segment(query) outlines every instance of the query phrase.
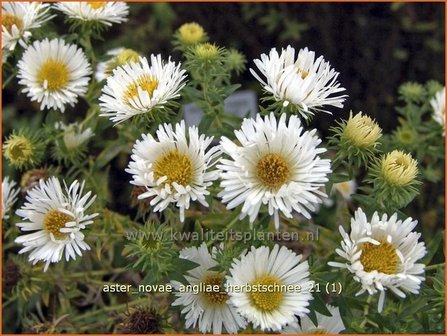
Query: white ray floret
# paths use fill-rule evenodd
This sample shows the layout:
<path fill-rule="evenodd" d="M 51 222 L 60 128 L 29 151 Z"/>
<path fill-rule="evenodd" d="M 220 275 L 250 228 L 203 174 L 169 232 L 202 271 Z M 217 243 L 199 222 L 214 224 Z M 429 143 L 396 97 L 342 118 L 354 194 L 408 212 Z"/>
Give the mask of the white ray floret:
<path fill-rule="evenodd" d="M 324 153 L 327 149 L 317 147 L 322 142 L 316 135 L 316 130 L 304 131 L 300 121 L 297 116 L 291 116 L 286 123 L 286 114 L 282 114 L 279 120 L 272 114 L 263 118 L 258 115 L 256 119 L 245 119 L 242 124 L 241 129 L 235 132 L 238 144 L 225 137 L 222 138 L 221 145 L 222 150 L 230 159 L 222 159 L 217 167 L 221 172 L 221 186 L 223 190 L 219 194 L 228 209 L 232 209 L 242 204 L 241 217 L 249 216 L 250 222 L 253 223 L 262 205 L 267 205 L 269 214 L 274 215 L 276 228 L 279 228 L 279 212 L 290 219 L 294 210 L 310 219 L 310 212 L 315 211 L 326 194 L 319 189 L 328 181 L 328 175 L 331 171 L 330 160 L 321 158 L 320 154 Z"/>
<path fill-rule="evenodd" d="M 186 317 L 185 327 L 189 328 L 198 326 L 200 332 L 205 333 L 212 332 L 215 334 L 220 334 L 225 331 L 234 334 L 241 328 L 245 328 L 246 324 L 245 320 L 238 314 L 233 306 L 229 301 L 229 297 L 225 290 L 225 274 L 212 270 L 218 264 L 215 258 L 216 248 L 213 248 L 211 253 L 209 252 L 206 244 L 202 243 L 201 247 L 192 247 L 183 249 L 180 253 L 180 257 L 195 262 L 198 266 L 189 271 L 185 277 L 189 285 L 197 287 L 202 290 L 195 292 L 191 291 L 181 290 L 182 284 L 176 280 L 171 282 L 176 291 L 176 299 L 172 305 L 185 307 L 181 311 Z M 208 290 L 209 286 L 219 286 L 220 291 Z"/>
<path fill-rule="evenodd" d="M 30 252 L 28 260 L 34 264 L 40 261 L 45 262 L 44 272 L 48 269 L 49 263 L 57 263 L 65 256 L 65 260 L 76 259 L 77 255 L 82 257 L 82 251 L 91 249 L 84 240 L 85 236 L 82 232 L 87 226 L 93 223 L 92 219 L 96 217 L 98 213 L 86 214 L 87 210 L 93 203 L 96 198 L 90 191 L 83 195 L 84 183 L 80 184 L 76 179 L 70 186 L 62 186 L 57 178 L 53 177 L 47 180 L 40 180 L 39 185 L 29 191 L 26 198 L 26 203 L 15 213 L 24 220 L 16 224 L 24 234 L 16 238 L 15 242 L 24 245 L 19 254 Z"/>
<path fill-rule="evenodd" d="M 128 5 L 124 2 L 117 2 L 107 1 L 101 2 L 83 1 L 67 2 L 60 2 L 55 5 L 56 8 L 65 14 L 71 19 L 88 22 L 97 22 L 109 26 L 115 23 L 119 23 L 126 22 L 129 11 Z"/>
<path fill-rule="evenodd" d="M 54 17 L 49 14 L 50 5 L 37 2 L 2 2 L 2 53 L 7 55 L 14 50 L 18 42 L 23 48 L 26 48 L 28 40 L 32 35 L 31 31 L 42 26 L 42 24 Z"/>
<path fill-rule="evenodd" d="M 441 91 L 437 92 L 435 96 L 430 102 L 431 105 L 433 109 L 433 119 L 442 126 L 443 130 L 444 130 L 443 134 L 445 137 L 445 86 Z"/>
<path fill-rule="evenodd" d="M 26 87 L 22 90 L 32 101 L 36 101 L 41 104 L 41 110 L 46 109 L 58 109 L 62 112 L 64 112 L 66 105 L 74 106 L 77 102 L 78 98 L 86 93 L 91 71 L 90 65 L 83 51 L 74 44 L 66 44 L 64 40 L 56 38 L 51 40 L 45 39 L 41 41 L 36 41 L 26 49 L 21 60 L 17 63 L 19 83 Z"/>
<path fill-rule="evenodd" d="M 421 234 L 413 231 L 418 222 L 409 217 L 403 221 L 398 219 L 396 213 L 389 217 L 384 213 L 381 218 L 378 213 L 374 213 L 370 222 L 364 213 L 359 207 L 351 221 L 351 231 L 349 236 L 341 225 L 339 229 L 342 236 L 341 249 L 336 249 L 336 253 L 347 261 L 345 262 L 329 262 L 330 266 L 348 269 L 353 275 L 354 279 L 361 284 L 361 289 L 357 295 L 367 292 L 372 295 L 380 293 L 378 304 L 379 313 L 383 310 L 386 290 L 390 290 L 399 297 L 405 298 L 407 292 L 415 294 L 419 293 L 421 283 L 424 279 L 423 273 L 426 265 L 416 262 L 426 255 L 425 243 L 418 241 Z"/>
<path fill-rule="evenodd" d="M 227 280 L 228 292 L 231 298 L 231 302 L 236 308 L 238 312 L 256 327 L 260 327 L 264 331 L 270 330 L 278 331 L 288 324 L 293 323 L 296 319 L 295 315 L 302 317 L 309 312 L 308 307 L 312 298 L 311 290 L 315 284 L 309 278 L 309 267 L 307 261 L 302 262 L 302 255 L 298 255 L 283 246 L 275 245 L 273 249 L 263 246 L 258 248 L 252 247 L 250 251 L 233 262 Z"/>
<path fill-rule="evenodd" d="M 17 183 L 14 181 L 9 179 L 9 177 L 4 177 L 2 183 L 2 219 L 8 219 L 9 217 L 9 212 L 17 200 L 17 197 L 20 190 L 19 188 L 15 188 L 17 187 Z"/>
<path fill-rule="evenodd" d="M 340 334 L 341 331 L 345 330 L 345 327 L 341 317 L 340 312 L 338 308 L 330 305 L 326 305 L 326 307 L 332 316 L 328 316 L 315 312 L 317 321 L 317 325 L 314 324 L 311 319 L 307 315 L 300 318 L 300 322 L 296 321 L 293 323 L 285 327 L 281 332 L 283 334 Z"/>
<path fill-rule="evenodd" d="M 210 192 L 206 190 L 218 176 L 216 171 L 210 169 L 215 165 L 217 158 L 220 153 L 218 147 L 208 148 L 213 138 L 199 135 L 197 127 L 186 128 L 184 121 L 174 126 L 167 124 L 161 125 L 156 133 L 157 139 L 150 134 L 142 135 L 142 140 L 138 140 L 134 146 L 130 162 L 126 172 L 133 175 L 132 185 L 145 187 L 147 191 L 137 197 L 140 199 L 151 198 L 150 205 L 154 206 L 153 211 L 163 211 L 170 203 L 174 203 L 180 209 L 180 220 L 184 221 L 185 210 L 189 208 L 191 201 L 196 201 L 204 206 L 208 206 L 205 196 Z"/>
<path fill-rule="evenodd" d="M 280 54 L 275 48 L 272 48 L 268 55 L 262 54 L 260 59 L 255 59 L 254 62 L 259 71 L 259 74 L 252 69 L 249 69 L 253 75 L 261 84 L 266 92 L 271 95 L 285 107 L 292 104 L 303 117 L 307 118 L 317 112 L 327 112 L 327 106 L 342 108 L 347 95 L 341 94 L 346 89 L 341 87 L 337 80 L 339 73 L 332 69 L 329 63 L 321 56 L 315 59 L 315 52 L 310 51 L 306 48 L 299 50 L 297 57 L 295 59 L 295 49 L 289 45 L 286 49 L 282 49 Z"/>
<path fill-rule="evenodd" d="M 179 92 L 185 85 L 184 79 L 186 78 L 185 70 L 181 70 L 180 65 L 172 62 L 169 58 L 167 64 L 162 60 L 160 55 L 150 55 L 150 65 L 146 58 L 140 57 L 139 62 L 134 62 L 120 66 L 113 70 L 113 75 L 108 77 L 100 98 L 101 115 L 108 117 L 116 124 L 120 123 L 137 115 L 151 112 L 155 108 L 163 108 L 171 100 L 179 96 Z"/>

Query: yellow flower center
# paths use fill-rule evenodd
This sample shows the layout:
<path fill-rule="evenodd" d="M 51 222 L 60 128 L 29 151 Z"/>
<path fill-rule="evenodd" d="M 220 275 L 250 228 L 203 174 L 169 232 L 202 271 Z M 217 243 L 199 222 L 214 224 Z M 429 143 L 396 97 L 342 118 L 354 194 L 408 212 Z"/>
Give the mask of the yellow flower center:
<path fill-rule="evenodd" d="M 203 288 L 214 288 L 215 286 L 219 286 L 219 291 L 207 290 L 201 293 L 205 299 L 209 304 L 216 305 L 222 305 L 226 303 L 229 297 L 228 296 L 224 289 L 223 283 L 224 281 L 224 275 L 220 273 L 214 272 L 209 272 L 205 277 L 202 282 L 205 287 Z"/>
<path fill-rule="evenodd" d="M 65 227 L 65 224 L 73 220 L 73 217 L 66 214 L 57 210 L 50 210 L 45 216 L 43 223 L 45 229 L 48 233 L 52 233 L 56 239 L 61 240 L 65 238 L 67 234 L 62 232 L 61 234 L 60 229 Z"/>
<path fill-rule="evenodd" d="M 180 41 L 186 44 L 193 44 L 201 42 L 204 38 L 205 34 L 204 29 L 198 24 L 194 22 L 190 23 L 187 23 L 182 25 L 179 29 L 179 37 Z"/>
<path fill-rule="evenodd" d="M 265 186 L 272 188 L 278 188 L 284 184 L 289 180 L 290 176 L 290 167 L 288 162 L 283 157 L 279 155 L 274 153 L 270 153 L 261 158 L 258 162 L 256 166 L 256 172 L 259 179 Z"/>
<path fill-rule="evenodd" d="M 400 151 L 396 150 L 392 152 L 387 154 L 382 160 L 382 170 L 383 176 L 386 181 L 392 185 L 397 186 L 403 186 L 408 184 L 412 182 L 416 177 L 418 173 L 417 163 L 416 159 L 415 161 L 410 154 L 406 154 Z"/>
<path fill-rule="evenodd" d="M 257 278 L 252 284 L 253 285 L 260 290 L 254 290 L 249 293 L 249 296 L 252 304 L 259 310 L 265 312 L 270 312 L 278 309 L 282 302 L 284 297 L 284 293 L 279 289 L 282 284 L 281 280 L 276 277 L 272 275 L 264 275 Z M 272 290 L 263 290 L 269 288 Z"/>
<path fill-rule="evenodd" d="M 39 84 L 43 86 L 46 84 L 47 89 L 51 91 L 55 91 L 64 88 L 67 83 L 70 79 L 70 75 L 68 67 L 64 62 L 58 60 L 52 59 L 47 59 L 41 66 L 38 72 L 37 76 Z"/>
<path fill-rule="evenodd" d="M 178 184 L 185 186 L 192 182 L 193 172 L 193 167 L 191 159 L 186 155 L 182 153 L 176 149 L 170 151 L 163 155 L 155 161 L 154 166 L 154 174 L 157 180 L 158 179 L 165 176 L 168 178 L 163 183 L 171 184 L 175 182 Z"/>
<path fill-rule="evenodd" d="M 381 273 L 390 274 L 394 274 L 397 272 L 399 259 L 395 249 L 391 244 L 385 241 L 380 240 L 380 245 L 375 245 L 371 243 L 364 243 L 361 248 L 362 252 L 360 259 L 361 264 L 362 264 L 365 271 L 368 272 L 376 271 Z"/>
<path fill-rule="evenodd" d="M 2 13 L 2 27 L 3 25 L 10 34 L 12 31 L 12 27 L 15 25 L 20 31 L 23 27 L 23 23 L 22 19 L 12 14 L 8 13 L 4 13 L 3 15 Z"/>
<path fill-rule="evenodd" d="M 140 88 L 148 93 L 150 97 L 152 97 L 155 90 L 158 86 L 159 81 L 153 76 L 151 75 L 145 74 L 140 76 L 137 80 L 129 85 L 124 95 L 125 102 L 129 102 L 133 97 L 138 96 L 138 88 Z"/>
<path fill-rule="evenodd" d="M 97 2 L 90 1 L 86 2 L 90 5 L 90 7 L 96 10 L 102 8 L 106 5 L 107 2 Z"/>
<path fill-rule="evenodd" d="M 16 166 L 20 166 L 28 162 L 32 158 L 33 154 L 33 145 L 29 139 L 23 136 L 13 135 L 5 142 L 4 147 L 4 155 L 12 164 Z"/>
<path fill-rule="evenodd" d="M 133 62 L 138 62 L 139 58 L 139 54 L 135 51 L 131 49 L 124 49 L 118 54 L 109 61 L 106 63 L 106 67 L 105 70 L 106 75 L 111 75 L 113 72 L 113 70 L 120 66 Z"/>
<path fill-rule="evenodd" d="M 362 112 L 360 112 L 354 116 L 352 116 L 352 112 L 346 125 L 344 130 L 344 134 L 354 146 L 365 148 L 370 146 L 375 145 L 376 141 L 381 137 L 381 129 L 375 121 L 366 115 L 362 115 Z"/>

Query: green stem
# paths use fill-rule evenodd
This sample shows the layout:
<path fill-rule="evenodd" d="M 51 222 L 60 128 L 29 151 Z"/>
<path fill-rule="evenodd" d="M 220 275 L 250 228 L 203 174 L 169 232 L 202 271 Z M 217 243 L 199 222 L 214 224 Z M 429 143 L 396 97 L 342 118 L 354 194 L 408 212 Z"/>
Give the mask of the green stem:
<path fill-rule="evenodd" d="M 239 215 L 236 215 L 236 217 L 232 219 L 230 223 L 221 231 L 223 235 L 231 229 L 239 220 Z M 216 242 L 217 238 L 216 236 L 216 238 L 208 242 L 207 245 L 208 247 L 212 245 Z"/>
<path fill-rule="evenodd" d="M 441 264 L 436 264 L 427 266 L 425 269 L 426 271 L 437 270 L 439 266 L 440 267 L 444 267 L 445 265 L 445 263 L 439 263 Z"/>
<path fill-rule="evenodd" d="M 372 300 L 372 296 L 368 296 L 365 307 L 364 308 L 363 315 L 364 313 L 364 319 L 361 324 L 360 327 L 363 328 L 366 324 L 368 321 L 367 317 L 369 313 L 369 310 L 370 304 Z"/>
<path fill-rule="evenodd" d="M 143 297 L 136 300 L 126 303 L 118 305 L 106 306 L 102 308 L 73 318 L 71 322 L 77 322 L 93 317 L 102 313 L 110 312 L 111 311 L 116 312 L 127 308 L 133 306 L 146 303 L 148 302 L 148 298 L 147 297 Z"/>

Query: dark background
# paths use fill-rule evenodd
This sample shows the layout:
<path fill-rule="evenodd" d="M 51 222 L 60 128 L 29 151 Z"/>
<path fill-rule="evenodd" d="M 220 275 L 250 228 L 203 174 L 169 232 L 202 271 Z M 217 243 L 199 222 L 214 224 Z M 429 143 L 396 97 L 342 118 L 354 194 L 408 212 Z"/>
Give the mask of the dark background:
<path fill-rule="evenodd" d="M 185 22 L 194 21 L 202 25 L 208 33 L 211 41 L 223 46 L 237 48 L 247 56 L 248 67 L 253 67 L 253 59 L 275 47 L 281 49 L 289 44 L 298 49 L 306 47 L 315 51 L 317 56 L 323 55 L 340 74 L 339 81 L 347 90 L 349 98 L 343 110 L 335 110 L 334 116 L 346 116 L 350 109 L 357 111 L 361 110 L 377 118 L 380 125 L 386 130 L 393 129 L 397 122 L 394 112 L 398 86 L 407 81 L 425 82 L 434 79 L 444 83 L 444 3 L 232 3 L 196 4 L 173 3 L 169 4 L 132 4 L 129 23 L 118 26 L 108 34 L 112 44 L 118 46 L 123 43 L 144 53 L 160 52 L 170 55 L 172 48 L 170 41 L 173 31 Z M 247 70 L 237 79 L 245 87 L 250 86 L 260 93 L 260 87 Z M 330 116 L 318 115 L 319 128 L 327 129 L 334 119 Z"/>
<path fill-rule="evenodd" d="M 133 48 L 143 54 L 160 53 L 165 56 L 172 55 L 174 59 L 180 60 L 180 55 L 172 52 L 172 36 L 182 23 L 194 21 L 203 26 L 214 43 L 221 46 L 237 48 L 245 54 L 248 62 L 246 71 L 233 81 L 241 83 L 243 88 L 251 88 L 261 93 L 261 88 L 247 69 L 253 66 L 253 59 L 275 47 L 281 49 L 289 44 L 298 49 L 306 47 L 315 51 L 317 57 L 321 55 L 340 73 L 339 80 L 349 96 L 344 109 L 334 109 L 334 116 L 319 114 L 312 124 L 324 131 L 333 125 L 333 118 L 346 117 L 350 110 L 364 112 L 376 118 L 384 131 L 393 130 L 397 123 L 394 109 L 399 85 L 408 80 L 423 83 L 431 79 L 444 83 L 444 35 L 445 27 L 444 3 L 130 3 L 129 22 L 122 24 L 115 24 L 103 34 L 104 41 L 93 41 L 97 56 L 101 56 L 109 49 L 119 47 Z M 27 110 L 33 109 L 38 110 L 37 106 L 31 107 L 28 99 L 21 94 L 17 97 L 18 87 L 15 79 L 3 92 L 4 106 L 14 102 L 16 111 L 20 115 Z M 56 30 L 61 35 L 69 33 L 63 15 L 59 14 L 50 24 L 49 30 Z M 82 108 L 82 101 L 76 108 Z"/>

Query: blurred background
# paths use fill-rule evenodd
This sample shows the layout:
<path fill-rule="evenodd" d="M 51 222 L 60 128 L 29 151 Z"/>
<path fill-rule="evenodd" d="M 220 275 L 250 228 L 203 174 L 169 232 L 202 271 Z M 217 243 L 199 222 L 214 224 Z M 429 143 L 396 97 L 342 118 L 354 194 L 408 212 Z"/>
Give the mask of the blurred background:
<path fill-rule="evenodd" d="M 213 42 L 219 45 L 236 48 L 244 53 L 248 61 L 247 68 L 254 67 L 252 60 L 269 51 L 272 47 L 281 48 L 290 44 L 297 49 L 306 47 L 316 52 L 317 57 L 323 55 L 340 74 L 339 81 L 347 90 L 349 98 L 343 111 L 336 110 L 335 117 L 348 115 L 350 109 L 367 113 L 375 117 L 385 131 L 396 127 L 395 108 L 398 86 L 406 81 L 426 82 L 431 79 L 444 83 L 444 3 L 339 3 L 219 3 L 196 4 L 168 3 L 146 4 L 132 4 L 128 23 L 114 26 L 104 38 L 110 47 L 126 46 L 147 54 L 153 53 L 172 54 L 172 35 L 179 26 L 186 22 L 195 21 L 204 27 Z M 250 87 L 261 94 L 259 86 L 247 69 L 237 80 L 245 88 Z M 333 116 L 319 116 L 318 122 L 323 129 L 332 124 Z"/>
<path fill-rule="evenodd" d="M 397 121 L 394 114 L 398 86 L 407 81 L 425 82 L 431 79 L 444 83 L 444 3 L 212 3 L 202 4 L 176 3 L 132 3 L 130 7 L 129 22 L 114 26 L 104 34 L 104 40 L 97 43 L 97 56 L 112 48 L 125 47 L 134 49 L 145 55 L 159 53 L 172 56 L 172 36 L 179 26 L 186 22 L 194 21 L 203 26 L 210 36 L 210 40 L 218 45 L 236 48 L 245 54 L 248 62 L 246 71 L 236 80 L 245 88 L 251 88 L 261 93 L 260 86 L 248 71 L 254 65 L 252 60 L 269 51 L 272 47 L 281 48 L 290 44 L 297 49 L 305 47 L 315 51 L 317 56 L 323 55 L 340 74 L 339 81 L 347 90 L 349 97 L 343 111 L 335 110 L 334 116 L 320 115 L 317 121 L 321 129 L 327 129 L 335 117 L 346 117 L 350 109 L 364 112 L 376 118 L 385 131 L 395 128 Z M 20 102 L 19 108 L 27 109 L 28 100 L 21 94 L 17 99 L 17 87 L 11 84 L 3 95 L 4 105 L 10 102 Z M 67 34 L 63 16 L 59 15 L 51 22 L 52 28 L 62 34 Z M 174 59 L 180 60 L 180 55 L 173 54 Z"/>

